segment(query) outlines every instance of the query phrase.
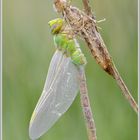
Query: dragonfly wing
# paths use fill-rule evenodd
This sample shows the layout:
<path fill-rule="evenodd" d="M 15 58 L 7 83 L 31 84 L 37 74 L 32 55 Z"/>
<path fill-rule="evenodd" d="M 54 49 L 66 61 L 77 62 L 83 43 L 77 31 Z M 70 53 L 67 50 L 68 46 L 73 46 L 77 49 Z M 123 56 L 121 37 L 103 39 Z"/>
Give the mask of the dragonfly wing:
<path fill-rule="evenodd" d="M 51 60 L 48 72 L 46 80 L 44 87 L 47 89 L 48 89 L 52 81 L 52 79 L 54 76 L 57 70 L 57 69 L 59 66 L 63 58 L 63 55 L 61 51 L 57 50 L 56 51 L 53 56 Z"/>
<path fill-rule="evenodd" d="M 57 54 L 61 52 L 58 52 L 54 55 L 58 55 L 57 57 L 61 56 L 61 60 L 60 58 L 56 60 L 58 62 L 57 63 L 52 60 L 51 62 L 53 62 L 50 66 L 48 73 L 48 74 L 44 88 L 44 89 L 33 114 L 32 117 L 30 124 L 29 130 L 30 138 L 32 139 L 36 139 L 40 137 L 43 134 L 51 127 L 52 127 L 55 122 L 60 118 L 62 114 L 66 112 L 74 100 L 77 94 L 79 88 L 78 81 L 78 70 L 76 66 L 71 62 L 70 58 L 67 57 L 63 55 L 59 54 Z M 52 75 L 51 76 L 52 72 L 50 72 L 51 69 L 52 71 L 54 67 L 56 67 Z M 52 64 L 55 63 L 55 66 Z"/>

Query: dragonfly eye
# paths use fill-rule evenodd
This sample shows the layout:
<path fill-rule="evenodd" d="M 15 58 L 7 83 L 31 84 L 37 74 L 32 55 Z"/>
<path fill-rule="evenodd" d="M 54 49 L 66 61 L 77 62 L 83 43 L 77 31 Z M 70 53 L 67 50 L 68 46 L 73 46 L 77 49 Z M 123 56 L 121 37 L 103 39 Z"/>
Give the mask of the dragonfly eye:
<path fill-rule="evenodd" d="M 62 25 L 58 24 L 53 24 L 55 25 L 51 26 L 51 30 L 52 34 L 57 34 L 61 31 L 62 27 Z"/>
<path fill-rule="evenodd" d="M 64 23 L 64 20 L 60 18 L 59 18 L 52 20 L 47 23 L 50 25 L 52 34 L 58 34 L 62 28 Z"/>

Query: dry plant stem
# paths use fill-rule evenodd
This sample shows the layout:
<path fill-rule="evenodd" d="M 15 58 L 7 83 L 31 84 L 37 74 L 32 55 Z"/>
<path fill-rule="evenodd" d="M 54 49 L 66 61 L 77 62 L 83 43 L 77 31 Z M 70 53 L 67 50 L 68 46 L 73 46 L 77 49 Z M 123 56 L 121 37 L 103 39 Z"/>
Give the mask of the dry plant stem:
<path fill-rule="evenodd" d="M 96 61 L 101 67 L 101 68 L 114 78 L 117 82 L 123 94 L 126 98 L 133 109 L 137 112 L 138 112 L 138 108 L 136 103 L 132 96 L 131 95 L 127 87 L 123 81 L 115 66 L 109 53 L 101 36 L 97 28 L 96 21 L 96 20 L 81 11 L 77 8 L 67 4 L 68 3 L 64 0 L 54 0 L 54 4 L 58 12 L 62 13 L 66 21 L 70 26 L 73 30 L 74 33 L 80 35 L 80 37 L 84 39 L 87 44 L 87 45 Z"/>
<path fill-rule="evenodd" d="M 133 98 L 131 94 L 125 84 L 123 80 L 119 74 L 119 73 L 114 65 L 114 78 L 116 79 L 117 83 L 121 89 L 123 94 L 125 97 L 129 102 L 131 106 L 135 111 L 137 114 L 138 112 L 138 108 L 137 104 Z"/>
<path fill-rule="evenodd" d="M 92 12 L 91 8 L 89 4 L 89 0 L 81 0 L 83 1 L 84 9 L 86 14 L 92 17 Z"/>
<path fill-rule="evenodd" d="M 87 87 L 86 83 L 86 79 L 84 69 L 83 67 L 80 67 L 79 72 L 79 76 L 80 90 L 80 94 L 81 104 L 83 111 L 83 113 L 85 118 L 87 129 L 89 140 L 97 140 L 96 134 L 96 130 L 95 123 L 93 118 L 92 111 L 90 106 L 90 102 L 89 100 Z"/>

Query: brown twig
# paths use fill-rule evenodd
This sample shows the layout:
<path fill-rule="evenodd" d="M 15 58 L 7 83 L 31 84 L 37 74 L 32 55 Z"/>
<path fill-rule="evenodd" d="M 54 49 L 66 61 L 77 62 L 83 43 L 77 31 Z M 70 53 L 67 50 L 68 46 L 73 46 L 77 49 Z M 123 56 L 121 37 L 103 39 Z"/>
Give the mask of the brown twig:
<path fill-rule="evenodd" d="M 127 87 L 123 81 L 115 66 L 111 57 L 100 34 L 97 28 L 96 22 L 93 18 L 81 11 L 77 8 L 67 4 L 68 3 L 64 0 L 55 0 L 54 4 L 58 12 L 61 12 L 64 17 L 66 21 L 71 27 L 73 30 L 75 34 L 79 34 L 85 41 L 87 44 L 87 45 L 96 61 L 102 68 L 105 71 L 115 79 L 116 79 L 117 82 L 119 86 L 122 91 L 123 95 L 125 96 L 129 103 L 136 112 L 137 113 L 138 113 L 138 109 L 137 104 L 131 95 Z"/>
<path fill-rule="evenodd" d="M 79 70 L 79 76 L 80 90 L 80 94 L 81 104 L 83 111 L 84 116 L 85 118 L 87 129 L 89 140 L 97 140 L 96 131 L 95 123 L 93 117 L 92 111 L 91 109 L 90 102 L 89 98 L 88 93 L 86 82 L 86 78 L 84 70 L 84 67 L 80 67 Z"/>
<path fill-rule="evenodd" d="M 92 17 L 93 16 L 91 6 L 90 8 L 89 0 L 82 0 L 84 6 L 84 10 L 86 14 Z"/>
<path fill-rule="evenodd" d="M 137 104 L 131 94 L 124 82 L 119 73 L 115 66 L 114 67 L 113 71 L 114 69 L 114 78 L 115 78 L 118 85 L 122 91 L 122 92 L 125 97 L 129 102 L 129 103 L 133 109 L 134 109 L 137 114 L 138 112 L 138 108 Z"/>

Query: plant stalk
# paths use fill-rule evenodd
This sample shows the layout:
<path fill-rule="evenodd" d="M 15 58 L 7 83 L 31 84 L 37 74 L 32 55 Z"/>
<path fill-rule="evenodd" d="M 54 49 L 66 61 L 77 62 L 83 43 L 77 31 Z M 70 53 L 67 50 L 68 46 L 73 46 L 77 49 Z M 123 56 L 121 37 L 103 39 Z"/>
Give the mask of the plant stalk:
<path fill-rule="evenodd" d="M 80 67 L 79 72 L 79 78 L 80 92 L 80 96 L 81 104 L 85 120 L 87 129 L 88 135 L 89 140 L 97 140 L 96 131 L 95 123 L 93 117 L 92 111 L 91 109 L 90 102 L 88 94 L 87 86 L 86 82 L 86 78 L 84 70 L 84 67 Z"/>
<path fill-rule="evenodd" d="M 97 24 L 96 20 L 82 11 L 77 8 L 70 5 L 68 5 L 66 0 L 54 0 L 54 5 L 58 12 L 62 13 L 63 17 L 64 17 L 66 22 L 68 23 L 75 34 L 75 35 L 79 35 L 80 37 L 84 39 L 88 47 L 96 61 L 101 67 L 101 68 L 115 79 L 121 90 L 123 94 L 128 101 L 131 106 L 136 113 L 138 113 L 138 108 L 137 104 L 129 91 L 126 85 L 122 79 L 118 71 L 115 66 L 111 57 L 103 40 L 99 32 L 96 24 Z M 86 2 L 88 2 L 87 0 Z"/>

